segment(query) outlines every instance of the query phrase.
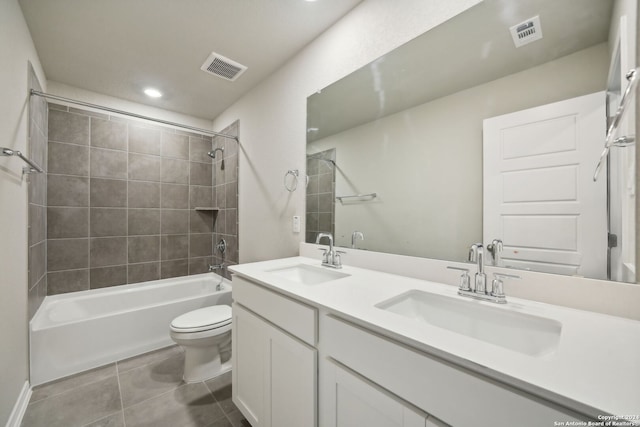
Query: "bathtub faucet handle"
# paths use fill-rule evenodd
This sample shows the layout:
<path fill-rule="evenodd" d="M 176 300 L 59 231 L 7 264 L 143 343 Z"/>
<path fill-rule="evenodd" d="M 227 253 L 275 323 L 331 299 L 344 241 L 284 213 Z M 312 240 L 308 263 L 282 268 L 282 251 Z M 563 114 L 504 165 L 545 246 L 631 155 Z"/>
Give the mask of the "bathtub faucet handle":
<path fill-rule="evenodd" d="M 208 270 L 209 272 L 213 272 L 217 270 L 223 269 L 226 267 L 224 263 L 220 263 L 222 264 L 210 264 Z"/>

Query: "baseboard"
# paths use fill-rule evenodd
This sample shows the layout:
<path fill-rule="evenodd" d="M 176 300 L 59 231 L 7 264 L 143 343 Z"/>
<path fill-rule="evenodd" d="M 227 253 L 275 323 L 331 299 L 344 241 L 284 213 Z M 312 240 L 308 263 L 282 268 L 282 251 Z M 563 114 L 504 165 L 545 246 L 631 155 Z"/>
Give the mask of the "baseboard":
<path fill-rule="evenodd" d="M 29 382 L 26 381 L 15 404 L 7 422 L 6 427 L 18 427 L 21 425 L 23 417 L 25 413 L 32 393 Z"/>

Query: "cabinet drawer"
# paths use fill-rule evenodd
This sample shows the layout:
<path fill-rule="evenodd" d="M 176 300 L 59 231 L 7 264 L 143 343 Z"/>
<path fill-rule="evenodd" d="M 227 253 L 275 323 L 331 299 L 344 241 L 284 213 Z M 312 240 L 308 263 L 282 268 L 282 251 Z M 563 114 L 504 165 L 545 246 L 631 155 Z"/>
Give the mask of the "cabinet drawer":
<path fill-rule="evenodd" d="M 320 339 L 326 346 L 328 355 L 413 405 L 453 426 L 504 427 L 520 426 L 537 427 L 544 425 L 554 425 L 554 421 L 580 420 L 576 414 L 547 402 L 431 356 L 332 316 L 323 316 Z"/>
<path fill-rule="evenodd" d="M 242 305 L 308 344 L 315 346 L 317 339 L 317 310 L 314 308 L 272 291 L 235 275 L 232 282 L 232 293 L 234 301 Z"/>

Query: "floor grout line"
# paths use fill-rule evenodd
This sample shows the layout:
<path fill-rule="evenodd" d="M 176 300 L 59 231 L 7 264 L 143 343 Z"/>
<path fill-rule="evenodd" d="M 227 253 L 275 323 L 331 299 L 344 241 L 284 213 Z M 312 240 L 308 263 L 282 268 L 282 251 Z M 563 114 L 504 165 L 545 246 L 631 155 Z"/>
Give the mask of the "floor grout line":
<path fill-rule="evenodd" d="M 123 427 L 126 427 L 126 422 L 124 414 L 124 406 L 122 389 L 120 381 L 120 375 L 118 367 L 118 361 L 115 362 L 116 366 L 116 374 L 119 394 L 121 406 L 121 413 L 123 425 Z"/>

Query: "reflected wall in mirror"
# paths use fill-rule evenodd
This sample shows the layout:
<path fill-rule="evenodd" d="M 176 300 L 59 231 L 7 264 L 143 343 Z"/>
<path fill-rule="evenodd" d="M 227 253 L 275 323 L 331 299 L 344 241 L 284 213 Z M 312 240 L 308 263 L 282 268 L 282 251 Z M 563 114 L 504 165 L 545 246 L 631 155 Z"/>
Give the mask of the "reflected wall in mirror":
<path fill-rule="evenodd" d="M 503 240 L 502 266 L 635 282 L 634 147 L 615 148 L 608 167 L 597 182 L 590 180 L 604 142 L 609 104 L 614 105 L 625 83 L 619 76 L 635 64 L 635 2 L 626 0 L 486 0 L 308 98 L 307 156 L 309 162 L 331 149 L 333 162 L 322 162 L 335 179 L 334 185 L 307 198 L 307 240 L 311 244 L 322 229 L 312 209 L 320 194 L 333 199 L 333 223 L 323 222 L 333 229 L 337 246 L 352 247 L 354 232 L 362 232 L 364 239 L 355 239 L 358 249 L 455 261 L 466 261 L 470 244 Z M 538 15 L 543 38 L 517 48 L 508 29 Z M 493 120 L 508 120 L 495 135 L 493 149 L 486 133 Z M 516 133 L 508 123 L 514 116 L 523 118 Z M 557 106 L 578 105 L 583 113 L 561 110 Z M 487 209 L 494 193 L 500 195 L 495 209 Z M 557 116 L 540 116 L 540 111 L 551 111 Z M 572 127 L 582 120 L 586 127 Z M 596 105 L 582 102 L 597 99 Z M 495 157 L 483 160 L 491 151 Z M 590 224 L 584 218 L 595 218 Z"/>

